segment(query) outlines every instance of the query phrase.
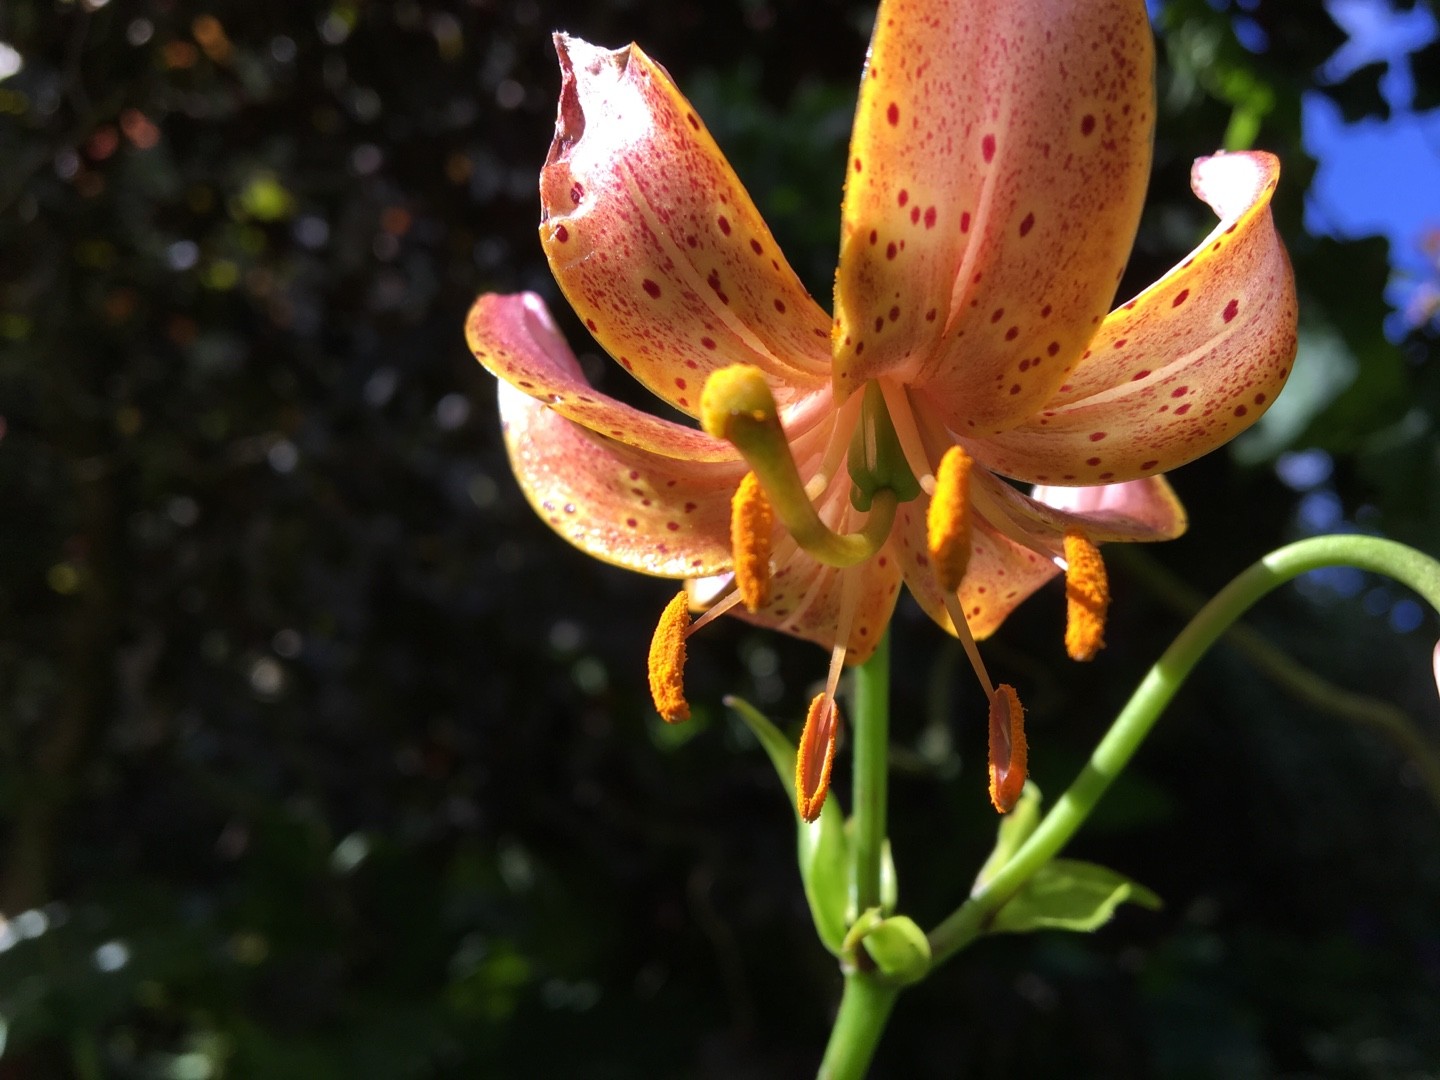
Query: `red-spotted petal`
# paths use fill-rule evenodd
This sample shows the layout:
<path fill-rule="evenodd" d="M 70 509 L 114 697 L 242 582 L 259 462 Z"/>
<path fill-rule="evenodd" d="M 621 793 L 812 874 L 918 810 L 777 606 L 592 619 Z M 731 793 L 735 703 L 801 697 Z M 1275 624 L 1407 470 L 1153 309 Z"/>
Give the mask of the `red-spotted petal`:
<path fill-rule="evenodd" d="M 1143 5 L 1132 0 L 894 0 L 881 5 L 857 115 L 848 168 L 836 302 L 835 378 L 843 390 L 887 371 L 918 384 L 955 431 L 968 435 L 1011 425 L 1052 395 L 1109 308 L 1132 243 L 1148 176 L 1153 115 L 1153 42 Z"/>
<path fill-rule="evenodd" d="M 857 589 L 857 604 L 847 643 L 847 663 L 860 663 L 870 657 L 888 625 L 900 590 L 901 570 L 897 560 L 887 551 L 845 571 L 826 566 L 798 548 L 778 566 L 771 579 L 771 596 L 766 606 L 752 614 L 739 604 L 732 611 L 747 622 L 775 629 L 832 648 L 837 640 L 844 587 Z M 694 583 L 692 598 L 704 592 L 702 583 Z"/>
<path fill-rule="evenodd" d="M 560 334 L 542 299 L 533 293 L 504 295 L 483 294 L 474 303 L 466 321 L 466 339 L 474 355 L 491 373 L 564 416 L 601 435 L 662 456 L 691 461 L 737 462 L 740 457 L 731 445 L 700 432 L 650 415 L 598 392 L 585 380 L 578 362 Z"/>
<path fill-rule="evenodd" d="M 980 640 L 995 632 L 1013 610 L 1060 571 L 1054 561 L 1005 537 L 987 520 L 978 516 L 973 525 L 971 557 L 957 596 L 973 636 Z M 925 521 L 928 499 L 924 496 L 900 508 L 888 550 L 896 555 L 902 567 L 905 582 L 921 607 L 941 628 L 954 635 L 954 627 L 942 601 L 942 592 L 925 548 Z"/>
<path fill-rule="evenodd" d="M 500 416 L 512 468 L 534 510 L 560 535 L 593 557 L 645 573 L 676 578 L 717 573 L 730 567 L 730 499 L 746 468 L 743 462 L 692 463 L 661 456 L 597 435 L 503 381 L 499 383 Z"/>
<path fill-rule="evenodd" d="M 540 179 L 543 214 L 540 236 L 558 283 L 599 343 L 651 390 L 681 410 L 695 416 L 704 379 L 713 370 L 735 362 L 754 365 L 770 376 L 777 401 L 783 406 L 828 382 L 829 320 L 800 284 L 741 184 L 693 109 L 660 66 L 634 45 L 611 52 L 563 35 L 555 36 L 563 77 L 555 137 Z"/>
<path fill-rule="evenodd" d="M 1052 484 L 1116 482 L 1173 469 L 1218 447 L 1252 424 L 1273 402 L 1287 378 L 1297 347 L 1297 309 L 1293 274 L 1268 206 L 1279 176 L 1279 162 L 1273 155 L 1258 152 L 1217 155 L 1196 162 L 1191 185 L 1221 215 L 1221 222 L 1200 247 L 1161 280 L 1108 316 L 1086 355 L 1060 390 L 1036 415 L 1002 435 L 974 441 L 972 453 L 993 469 L 1025 481 Z"/>

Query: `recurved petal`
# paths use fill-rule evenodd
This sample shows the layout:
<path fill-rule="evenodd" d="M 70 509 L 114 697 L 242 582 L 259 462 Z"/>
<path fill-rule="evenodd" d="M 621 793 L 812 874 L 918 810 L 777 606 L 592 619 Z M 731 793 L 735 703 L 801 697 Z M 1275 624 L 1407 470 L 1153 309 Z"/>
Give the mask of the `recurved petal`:
<path fill-rule="evenodd" d="M 1288 376 L 1297 348 L 1297 311 L 1293 273 L 1272 219 L 1269 203 L 1279 176 L 1279 161 L 1267 152 L 1222 154 L 1197 161 L 1191 185 L 1221 216 L 1221 223 L 1191 255 L 1150 288 L 1108 316 L 1084 358 L 1050 401 L 1024 423 L 1000 435 L 973 441 L 973 455 L 1001 473 L 1040 484 L 1089 484 L 1124 481 L 1172 469 L 1211 451 L 1251 425 L 1273 402 Z"/>
<path fill-rule="evenodd" d="M 981 516 L 973 525 L 971 558 L 957 595 L 973 636 L 979 640 L 993 634 L 1014 609 L 1060 571 L 1053 561 L 1005 537 Z M 888 548 L 900 563 L 906 585 L 929 616 L 945 631 L 954 635 L 954 626 L 944 606 L 943 595 L 926 550 L 924 521 L 929 498 L 924 496 L 901 507 Z"/>
<path fill-rule="evenodd" d="M 1018 422 L 1054 392 L 1107 311 L 1134 238 L 1149 170 L 1153 109 L 1153 43 L 1143 4 L 1129 0 L 889 0 L 880 7 L 848 162 L 837 290 L 836 382 L 851 387 L 887 370 L 920 385 L 961 435 L 986 431 Z"/>
<path fill-rule="evenodd" d="M 781 406 L 828 382 L 830 322 L 799 282 L 741 184 L 693 109 L 661 67 L 634 45 L 612 52 L 557 34 L 562 83 L 555 136 L 541 178 L 543 218 L 539 233 L 557 281 L 598 342 L 652 391 L 683 411 L 695 416 L 704 379 L 713 370 L 734 363 L 752 364 L 767 373 Z"/>
<path fill-rule="evenodd" d="M 1188 527 L 1188 514 L 1165 476 L 1157 475 L 1123 483 L 1086 487 L 1036 486 L 1028 497 L 1003 482 L 991 479 L 1014 516 L 1054 536 L 1057 547 L 1067 527 L 1078 527 L 1095 543 L 1169 540 L 1182 536 Z"/>
<path fill-rule="evenodd" d="M 729 532 L 730 498 L 746 468 L 742 462 L 694 463 L 666 457 L 595 434 L 503 381 L 499 383 L 500 416 L 512 467 L 533 508 L 557 533 L 591 556 L 637 571 L 676 578 L 717 573 L 730 567 L 731 554 Z"/>
<path fill-rule="evenodd" d="M 600 393 L 588 384 L 575 357 L 559 332 L 543 300 L 534 293 L 502 295 L 486 294 L 479 296 L 467 316 L 466 337 L 471 350 L 483 366 L 493 374 L 558 413 L 603 436 L 661 456 L 689 461 L 738 462 L 739 456 L 731 445 L 703 433 L 650 415 Z"/>

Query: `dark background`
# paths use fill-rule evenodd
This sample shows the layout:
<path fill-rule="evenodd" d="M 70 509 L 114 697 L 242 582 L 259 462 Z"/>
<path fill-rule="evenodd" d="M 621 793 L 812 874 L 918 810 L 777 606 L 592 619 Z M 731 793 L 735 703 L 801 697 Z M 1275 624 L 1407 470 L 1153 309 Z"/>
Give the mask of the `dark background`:
<path fill-rule="evenodd" d="M 793 733 L 825 654 L 726 620 L 692 642 L 691 724 L 666 730 L 650 710 L 642 672 L 649 632 L 672 587 L 590 561 L 551 534 L 523 504 L 499 445 L 492 381 L 464 349 L 461 320 L 477 291 L 533 288 L 556 300 L 538 245 L 536 178 L 549 141 L 558 77 L 548 35 L 558 27 L 610 46 L 637 38 L 694 100 L 817 297 L 829 298 L 844 150 L 872 9 L 850 2 L 217 2 L 4 0 L 0 34 L 26 61 L 0 94 L 0 1078 L 789 1077 L 813 1072 L 840 986 L 834 961 L 815 942 L 794 869 L 792 821 L 763 755 L 718 703 L 730 691 L 751 697 Z M 1166 898 L 1163 912 L 1128 911 L 1098 935 L 988 938 L 902 999 L 874 1071 L 877 1077 L 1440 1077 L 1440 734 L 1430 660 L 1437 624 L 1383 582 L 1339 572 L 1282 591 L 1250 623 L 1301 666 L 1286 686 L 1233 646 L 1208 658 L 1071 851 L 1137 877 Z M 1345 38 L 1317 2 L 1171 0 L 1163 6 L 1156 174 L 1125 296 L 1179 261 L 1211 223 L 1187 187 L 1188 164 L 1233 131 L 1285 160 L 1276 210 L 1301 282 L 1303 343 L 1281 425 L 1173 476 L 1194 520 L 1186 538 L 1142 553 L 1114 551 L 1111 647 L 1088 667 L 1063 659 L 1061 594 L 1044 589 L 984 648 L 995 675 L 1025 688 L 1035 780 L 1056 795 L 1184 616 L 1171 584 L 1209 594 L 1270 548 L 1320 527 L 1381 532 L 1440 554 L 1440 393 L 1434 324 L 1384 330 L 1387 243 L 1308 236 L 1301 211 L 1314 166 L 1300 145 L 1300 94 L 1329 94 L 1351 119 L 1388 115 L 1375 66 L 1328 85 L 1315 72 Z M 984 794 L 983 711 L 956 647 L 904 600 L 895 623 L 893 835 L 903 910 L 928 927 L 962 900 L 996 826 Z M 1434 45 L 1412 57 L 1419 110 L 1440 106 L 1440 58 Z M 607 390 L 629 394 L 567 312 L 569 338 Z M 1318 473 L 1283 484 L 1274 455 L 1299 448 Z M 1368 699 L 1351 714 L 1321 676 Z"/>

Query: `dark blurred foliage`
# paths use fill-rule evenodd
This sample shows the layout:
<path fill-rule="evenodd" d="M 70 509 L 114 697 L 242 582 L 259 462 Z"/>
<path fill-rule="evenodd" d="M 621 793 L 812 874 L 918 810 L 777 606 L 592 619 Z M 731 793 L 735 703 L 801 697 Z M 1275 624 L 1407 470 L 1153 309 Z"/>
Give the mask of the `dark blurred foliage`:
<path fill-rule="evenodd" d="M 549 533 L 515 490 L 499 444 L 491 380 L 466 354 L 460 325 L 477 291 L 533 288 L 556 300 L 537 242 L 536 176 L 548 143 L 557 78 L 548 34 L 558 27 L 608 45 L 638 38 L 693 98 L 817 296 L 830 292 L 843 154 L 871 11 L 848 0 L 336 3 L 4 0 L 0 33 L 25 62 L 0 88 L 0 1006 L 5 1026 L 0 1077 L 788 1077 L 813 1071 L 840 985 L 834 963 L 814 941 L 793 866 L 791 817 L 761 754 L 718 703 L 739 691 L 793 729 L 824 654 L 732 623 L 709 629 L 692 647 L 692 724 L 665 730 L 649 709 L 641 671 L 648 633 L 670 587 L 589 561 Z M 988 939 L 900 1001 L 875 1076 L 1440 1076 L 1440 812 L 1414 763 L 1378 732 L 1289 697 L 1232 648 L 1205 663 L 1072 851 L 1135 876 L 1168 899 L 1163 913 L 1129 912 L 1097 935 Z M 1300 141 L 1300 94 L 1329 94 L 1351 119 L 1388 111 L 1371 68 L 1333 85 L 1314 74 L 1344 38 L 1318 2 L 1169 0 L 1163 7 L 1155 179 L 1126 292 L 1155 279 L 1210 227 L 1187 185 L 1189 162 L 1225 141 L 1275 149 L 1286 162 L 1277 209 L 1303 289 L 1304 338 L 1291 389 L 1254 436 L 1175 475 L 1194 527 L 1149 563 L 1206 594 L 1275 545 L 1321 527 L 1383 532 L 1440 554 L 1440 378 L 1434 324 L 1385 336 L 1386 242 L 1306 235 L 1301 208 L 1313 166 Z M 930 925 L 962 899 L 991 838 L 978 694 L 945 640 L 906 601 L 896 619 L 893 832 L 905 911 Z M 1037 595 L 986 648 L 997 674 L 1027 688 L 1035 779 L 1055 796 L 1183 617 L 1117 553 L 1111 648 L 1089 667 L 1063 660 L 1058 592 Z M 1407 709 L 1431 747 L 1440 744 L 1429 654 L 1437 629 L 1398 591 L 1357 574 L 1328 574 L 1266 602 L 1251 623 L 1314 672 Z M 1434 45 L 1412 57 L 1419 108 L 1440 102 Z M 567 312 L 569 337 L 607 390 L 629 394 Z"/>

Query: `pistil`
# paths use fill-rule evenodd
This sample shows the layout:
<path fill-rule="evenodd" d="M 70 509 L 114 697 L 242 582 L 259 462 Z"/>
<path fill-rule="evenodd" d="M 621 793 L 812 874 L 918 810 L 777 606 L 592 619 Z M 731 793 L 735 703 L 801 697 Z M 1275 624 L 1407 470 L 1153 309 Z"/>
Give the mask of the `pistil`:
<path fill-rule="evenodd" d="M 877 553 L 889 535 L 899 500 L 890 489 L 875 491 L 866 522 L 859 532 L 841 535 L 832 530 L 823 522 L 799 473 L 779 419 L 773 396 L 761 370 L 747 365 L 733 365 L 713 373 L 706 382 L 700 402 L 701 424 L 709 435 L 732 442 L 751 467 L 782 525 L 800 547 L 821 563 L 839 568 L 857 565 Z"/>

